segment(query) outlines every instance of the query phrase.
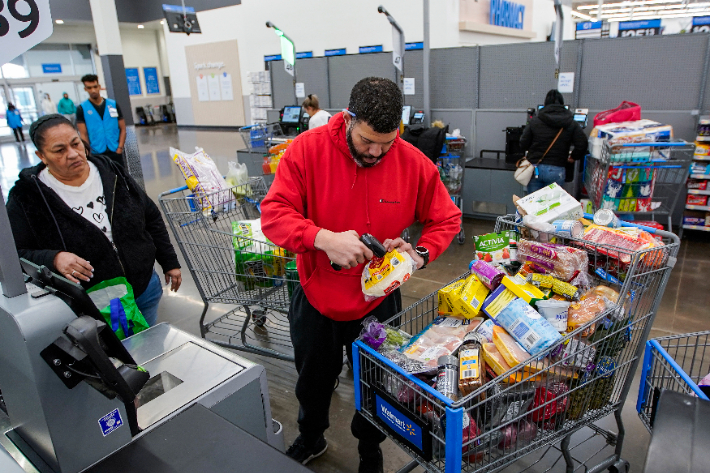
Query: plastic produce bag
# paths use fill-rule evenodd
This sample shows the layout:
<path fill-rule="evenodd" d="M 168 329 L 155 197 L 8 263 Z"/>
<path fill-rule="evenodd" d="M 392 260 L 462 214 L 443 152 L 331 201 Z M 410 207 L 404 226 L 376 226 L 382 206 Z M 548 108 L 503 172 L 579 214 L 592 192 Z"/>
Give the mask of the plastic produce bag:
<path fill-rule="evenodd" d="M 204 214 L 208 214 L 213 210 L 221 210 L 217 206 L 235 200 L 231 192 L 226 192 L 229 186 L 213 161 L 202 148 L 196 148 L 196 153 L 188 154 L 171 147 L 170 151 L 173 161 L 177 164 L 181 171 L 188 187 L 194 193 Z"/>
<path fill-rule="evenodd" d="M 405 332 L 391 327 L 378 321 L 375 316 L 370 316 L 362 321 L 363 329 L 360 335 L 360 339 L 372 348 L 378 351 L 396 350 L 407 344 L 412 337 Z"/>
<path fill-rule="evenodd" d="M 229 169 L 225 178 L 225 180 L 230 187 L 238 187 L 234 189 L 232 189 L 233 193 L 238 196 L 243 195 L 251 195 L 251 190 L 248 185 L 249 179 L 246 164 L 230 161 L 228 163 Z"/>
<path fill-rule="evenodd" d="M 382 258 L 375 257 L 366 264 L 362 274 L 361 285 L 364 296 L 368 302 L 387 295 L 391 293 L 409 279 L 415 268 L 414 262 L 408 253 L 401 253 L 395 249 L 389 252 Z"/>

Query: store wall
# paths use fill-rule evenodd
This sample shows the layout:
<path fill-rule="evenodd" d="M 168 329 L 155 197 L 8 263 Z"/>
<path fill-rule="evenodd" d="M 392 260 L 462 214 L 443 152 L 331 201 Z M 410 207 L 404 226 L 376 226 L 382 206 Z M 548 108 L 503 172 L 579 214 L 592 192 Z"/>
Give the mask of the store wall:
<path fill-rule="evenodd" d="M 382 0 L 362 0 L 358 2 L 324 2 L 320 0 L 303 0 L 297 3 L 290 0 L 244 0 L 241 5 L 197 13 L 202 33 L 190 35 L 170 33 L 165 29 L 168 60 L 178 123 L 188 125 L 196 124 L 190 109 L 191 100 L 185 51 L 186 46 L 230 40 L 238 40 L 243 96 L 248 109 L 248 95 L 251 91 L 247 78 L 248 72 L 264 70 L 264 55 L 280 54 L 280 43 L 273 30 L 265 28 L 265 21 L 272 21 L 295 41 L 297 51 L 312 51 L 315 56 L 323 56 L 326 49 L 346 48 L 349 53 L 357 53 L 360 46 L 382 45 L 385 51 L 392 51 L 392 38 L 391 27 L 384 16 L 376 11 Z M 459 31 L 459 18 L 460 0 L 438 0 L 431 3 L 430 20 L 430 39 L 432 48 L 442 48 L 476 44 L 498 44 L 512 41 L 519 42 L 528 40 L 497 35 L 487 35 Z M 403 28 L 407 42 L 423 41 L 422 4 L 421 0 L 393 0 L 384 5 Z M 552 0 L 533 0 L 532 28 L 536 35 L 533 41 L 544 41 L 549 34 L 555 15 Z M 569 39 L 573 37 L 571 20 L 565 29 Z"/>

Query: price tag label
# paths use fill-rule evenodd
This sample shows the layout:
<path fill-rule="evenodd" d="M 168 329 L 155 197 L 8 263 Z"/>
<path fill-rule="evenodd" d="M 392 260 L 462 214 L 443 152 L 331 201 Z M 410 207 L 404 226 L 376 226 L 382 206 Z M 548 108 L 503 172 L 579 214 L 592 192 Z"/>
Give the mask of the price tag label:
<path fill-rule="evenodd" d="M 0 51 L 0 64 L 5 64 L 49 37 L 53 31 L 53 24 L 50 12 L 49 0 L 0 0 L 0 36 L 2 44 Z"/>

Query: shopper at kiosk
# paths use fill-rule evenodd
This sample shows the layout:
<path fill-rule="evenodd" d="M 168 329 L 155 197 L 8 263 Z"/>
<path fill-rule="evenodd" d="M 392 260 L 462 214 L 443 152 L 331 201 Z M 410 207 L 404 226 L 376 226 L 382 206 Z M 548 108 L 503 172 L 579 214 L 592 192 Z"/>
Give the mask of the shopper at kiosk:
<path fill-rule="evenodd" d="M 565 165 L 584 158 L 587 154 L 588 142 L 587 137 L 579 124 L 574 121 L 573 113 L 565 108 L 562 94 L 557 89 L 552 89 L 547 93 L 544 103 L 544 107 L 532 118 L 524 129 L 520 141 L 522 151 L 528 151 L 527 158 L 529 162 L 536 166 L 536 171 L 525 189 L 527 193 L 536 191 L 554 182 L 561 186 L 565 184 Z M 570 157 L 570 146 L 575 147 Z"/>
<path fill-rule="evenodd" d="M 387 79 L 370 77 L 359 81 L 352 90 L 348 109 L 333 117 L 327 125 L 297 137 L 283 156 L 272 187 L 261 205 L 263 233 L 274 243 L 298 254 L 297 263 L 300 282 L 292 296 L 289 317 L 298 378 L 295 392 L 300 404 L 298 419 L 300 435 L 287 451 L 288 455 L 304 464 L 326 452 L 327 444 L 323 434 L 329 426 L 329 408 L 333 387 L 342 367 L 343 346 L 347 346 L 349 357 L 351 345 L 361 330 L 363 318 L 373 314 L 382 321 L 401 310 L 400 290 L 369 303 L 364 299 L 360 281 L 364 263 L 374 255 L 360 240 L 359 235 L 370 232 L 388 248 L 410 253 L 420 269 L 440 255 L 459 231 L 461 212 L 453 203 L 440 179 L 435 165 L 417 149 L 399 138 L 398 129 L 401 119 L 403 98 L 397 84 Z M 351 425 L 352 434 L 359 439 L 360 472 L 381 472 L 383 459 L 379 445 L 386 436 L 356 412 Z M 397 236 L 416 220 L 425 224 L 416 249 Z M 340 272 L 332 268 L 331 262 L 341 267 Z"/>
<path fill-rule="evenodd" d="M 123 154 L 126 135 L 126 125 L 120 108 L 113 99 L 104 99 L 100 94 L 100 87 L 97 76 L 93 74 L 87 74 L 80 79 L 84 84 L 84 90 L 89 94 L 89 98 L 77 107 L 76 114 L 77 126 L 83 140 L 90 144 L 92 153 L 105 155 L 123 166 Z"/>
<path fill-rule="evenodd" d="M 324 110 L 320 109 L 318 96 L 314 94 L 309 94 L 307 98 L 303 101 L 302 106 L 305 111 L 309 116 L 309 130 L 321 126 L 326 125 L 331 117 L 331 114 Z"/>
<path fill-rule="evenodd" d="M 23 169 L 9 194 L 7 209 L 19 256 L 51 270 L 88 289 L 104 281 L 123 276 L 132 286 L 138 307 L 150 326 L 156 323 L 158 304 L 162 295 L 162 285 L 154 267 L 156 259 L 164 271 L 166 284 L 170 282 L 172 291 L 177 291 L 181 284 L 180 265 L 158 208 L 122 167 L 102 156 L 88 155 L 76 129 L 69 120 L 58 113 L 42 117 L 31 125 L 29 134 L 41 163 L 33 167 Z"/>

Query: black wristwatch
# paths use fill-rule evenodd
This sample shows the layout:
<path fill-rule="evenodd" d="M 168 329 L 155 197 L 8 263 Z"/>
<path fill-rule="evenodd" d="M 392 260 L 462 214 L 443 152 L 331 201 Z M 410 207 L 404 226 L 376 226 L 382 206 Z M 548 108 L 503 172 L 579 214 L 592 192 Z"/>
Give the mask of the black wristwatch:
<path fill-rule="evenodd" d="M 424 264 L 419 268 L 417 269 L 424 269 L 428 265 L 429 259 L 429 251 L 426 247 L 420 246 L 416 246 L 415 249 L 416 253 L 424 260 Z"/>

